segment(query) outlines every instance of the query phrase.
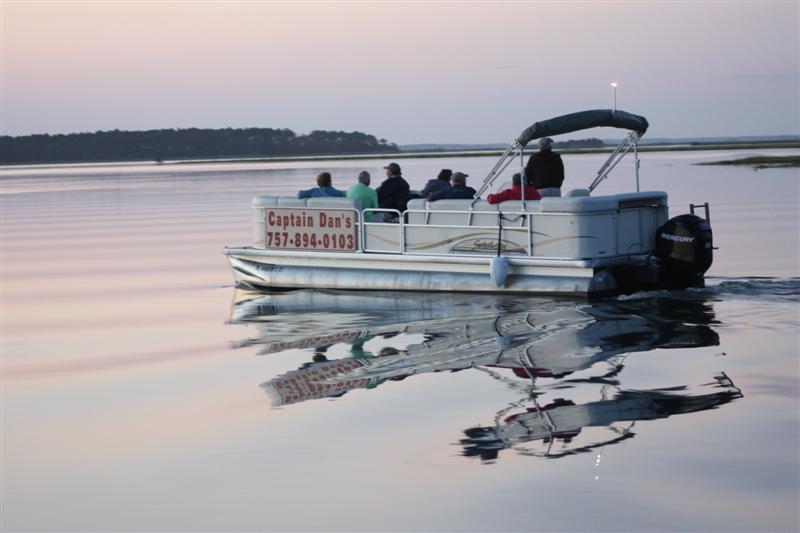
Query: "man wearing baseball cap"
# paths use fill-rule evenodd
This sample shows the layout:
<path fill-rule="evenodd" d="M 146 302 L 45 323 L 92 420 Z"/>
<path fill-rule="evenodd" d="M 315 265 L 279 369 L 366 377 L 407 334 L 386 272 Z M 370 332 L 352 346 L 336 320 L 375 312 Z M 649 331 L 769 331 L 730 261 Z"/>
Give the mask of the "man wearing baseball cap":
<path fill-rule="evenodd" d="M 473 199 L 477 191 L 475 189 L 466 185 L 466 179 L 468 175 L 461 172 L 455 172 L 452 176 L 452 187 L 440 191 L 429 196 L 427 200 L 432 202 L 442 199 Z"/>
<path fill-rule="evenodd" d="M 560 155 L 552 151 L 553 140 L 549 138 L 545 137 L 538 140 L 539 151 L 533 154 L 529 159 L 525 168 L 525 172 L 527 184 L 532 186 L 537 189 L 542 196 L 548 196 L 561 197 L 561 188 L 564 178 L 564 165 Z"/>
<path fill-rule="evenodd" d="M 376 190 L 379 207 L 383 209 L 395 209 L 402 213 L 405 209 L 409 198 L 410 188 L 406 180 L 402 177 L 400 165 L 395 162 L 393 162 L 384 167 L 387 177 Z M 386 214 L 391 218 L 391 214 Z"/>

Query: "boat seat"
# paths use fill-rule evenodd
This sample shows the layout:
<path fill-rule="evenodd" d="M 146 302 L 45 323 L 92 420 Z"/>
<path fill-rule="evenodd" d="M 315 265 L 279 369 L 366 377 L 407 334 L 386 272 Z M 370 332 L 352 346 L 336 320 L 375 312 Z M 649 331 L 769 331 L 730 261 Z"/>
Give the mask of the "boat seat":
<path fill-rule="evenodd" d="M 481 198 L 470 207 L 472 200 L 452 200 L 448 199 L 431 202 L 421 199 L 413 199 L 408 202 L 408 209 L 415 212 L 409 213 L 407 223 L 411 224 L 493 226 L 497 226 L 497 211 L 513 216 L 521 211 L 522 201 L 508 201 L 497 204 L 490 204 Z M 525 212 L 530 213 L 548 212 L 581 213 L 588 213 L 654 205 L 667 206 L 667 193 L 658 191 L 644 192 L 592 197 L 583 195 L 586 190 L 577 189 L 569 192 L 567 197 L 546 197 L 540 200 L 525 202 Z M 258 195 L 253 198 L 252 205 L 256 208 L 278 207 L 299 208 L 307 207 L 324 208 L 352 208 L 361 209 L 360 202 L 356 199 L 335 197 L 322 197 L 305 199 L 283 196 Z"/>
<path fill-rule="evenodd" d="M 523 202 L 519 200 L 508 200 L 495 205 L 499 208 L 499 210 L 505 213 L 513 213 L 522 211 Z M 531 213 L 541 212 L 541 200 L 525 200 L 525 211 Z"/>
<path fill-rule="evenodd" d="M 573 189 L 567 192 L 568 193 L 564 196 L 567 197 L 589 197 L 590 193 L 589 189 L 581 188 L 577 188 L 579 189 Z"/>
<path fill-rule="evenodd" d="M 546 197 L 541 200 L 541 212 L 585 213 L 617 210 L 618 204 L 616 196 L 604 196 L 602 197 Z"/>
<path fill-rule="evenodd" d="M 407 204 L 407 211 L 424 211 L 428 208 L 425 205 L 429 203 L 424 199 L 410 199 Z M 413 213 L 408 213 L 406 222 L 410 224 L 425 224 L 426 214 L 421 212 L 411 212 Z"/>
<path fill-rule="evenodd" d="M 278 207 L 306 207 L 306 203 L 307 199 L 302 199 L 294 197 L 282 196 L 278 198 Z"/>
<path fill-rule="evenodd" d="M 252 207 L 257 208 L 274 207 L 278 207 L 278 201 L 279 197 L 275 196 L 267 195 L 259 195 L 253 197 L 252 203 Z"/>
<path fill-rule="evenodd" d="M 667 193 L 662 191 L 647 191 L 643 192 L 625 193 L 613 196 L 618 200 L 618 207 L 621 209 L 651 206 L 655 205 L 660 206 L 667 206 Z"/>
<path fill-rule="evenodd" d="M 295 197 L 282 196 L 259 195 L 252 198 L 252 206 L 256 208 L 283 207 L 295 208 L 310 207 L 320 208 L 325 207 L 344 209 L 342 208 L 354 208 L 361 209 L 361 200 L 341 197 L 320 197 L 304 199 L 300 199 Z"/>
<path fill-rule="evenodd" d="M 468 226 L 497 225 L 497 208 L 483 200 L 479 200 L 472 205 L 472 200 L 466 199 L 445 199 L 434 202 L 427 202 L 425 217 L 417 223 L 435 225 Z M 415 222 L 420 218 L 418 213 L 414 218 Z"/>
<path fill-rule="evenodd" d="M 344 209 L 351 208 L 362 209 L 362 205 L 359 199 L 340 197 L 318 197 L 307 199 L 307 207 L 321 208 L 326 207 Z"/>
<path fill-rule="evenodd" d="M 523 203 L 519 201 L 509 201 L 498 204 L 489 204 L 486 200 L 480 199 L 472 205 L 472 200 L 464 199 L 441 200 L 434 202 L 429 202 L 425 200 L 416 199 L 409 201 L 408 209 L 414 212 L 408 214 L 408 224 L 452 225 L 461 226 L 486 226 L 495 227 L 498 223 L 497 212 L 501 211 L 513 217 L 522 210 Z M 525 201 L 525 211 L 529 213 L 540 213 L 540 201 Z M 520 225 L 524 225 L 524 219 L 519 219 Z"/>

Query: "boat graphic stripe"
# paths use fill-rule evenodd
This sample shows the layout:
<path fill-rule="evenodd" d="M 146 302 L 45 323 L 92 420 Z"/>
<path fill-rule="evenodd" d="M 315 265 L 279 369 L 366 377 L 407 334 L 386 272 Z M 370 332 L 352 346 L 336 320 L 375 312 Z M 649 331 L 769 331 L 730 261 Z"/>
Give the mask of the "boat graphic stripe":
<path fill-rule="evenodd" d="M 426 243 L 414 245 L 407 245 L 408 250 L 425 250 L 453 243 L 457 241 L 489 235 L 489 238 L 494 238 L 494 234 L 489 234 L 485 233 L 476 233 L 466 234 L 451 238 L 431 243 Z M 561 241 L 579 239 L 595 239 L 598 237 L 592 236 L 570 236 L 554 238 L 539 241 L 533 243 L 534 247 L 540 247 L 549 245 Z M 369 238 L 393 245 L 400 245 L 397 241 L 392 240 L 373 235 Z M 534 235 L 547 236 L 545 234 L 534 232 Z"/>

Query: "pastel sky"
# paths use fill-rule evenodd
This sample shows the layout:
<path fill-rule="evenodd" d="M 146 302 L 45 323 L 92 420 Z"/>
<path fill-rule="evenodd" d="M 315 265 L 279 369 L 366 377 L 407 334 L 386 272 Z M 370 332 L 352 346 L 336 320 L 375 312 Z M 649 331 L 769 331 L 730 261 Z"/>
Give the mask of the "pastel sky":
<path fill-rule="evenodd" d="M 781 2 L 339 2 L 317 3 L 237 2 L 21 2 L 0 1 L 0 129 L 4 135 L 191 127 L 277 127 L 305 133 L 315 129 L 362 131 L 399 143 L 436 142 L 508 142 L 533 122 L 574 111 L 611 107 L 610 81 L 619 81 L 618 108 L 646 116 L 652 125 L 648 136 L 665 137 L 800 134 L 800 1 Z"/>

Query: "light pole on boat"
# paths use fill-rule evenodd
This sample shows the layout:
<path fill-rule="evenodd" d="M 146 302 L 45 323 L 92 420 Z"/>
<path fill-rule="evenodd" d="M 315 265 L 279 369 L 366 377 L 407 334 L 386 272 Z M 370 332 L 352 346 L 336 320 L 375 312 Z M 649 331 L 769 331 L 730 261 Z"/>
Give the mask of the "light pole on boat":
<path fill-rule="evenodd" d="M 612 89 L 612 112 L 613 114 L 616 110 L 616 90 L 618 86 L 618 82 L 611 82 L 610 85 Z"/>

